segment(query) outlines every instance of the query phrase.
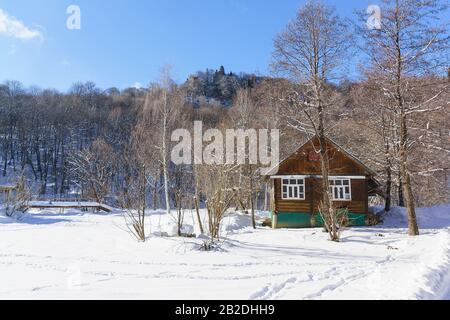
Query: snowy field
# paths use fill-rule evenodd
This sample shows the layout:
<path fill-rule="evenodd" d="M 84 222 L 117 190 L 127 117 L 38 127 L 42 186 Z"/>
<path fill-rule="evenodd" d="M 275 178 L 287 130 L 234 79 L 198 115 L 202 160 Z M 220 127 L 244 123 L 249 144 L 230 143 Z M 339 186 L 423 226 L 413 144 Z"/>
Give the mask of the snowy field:
<path fill-rule="evenodd" d="M 124 229 L 124 220 L 120 214 L 96 214 L 68 211 L 64 214 L 54 211 L 34 211 L 17 221 L 0 216 L 0 299 L 446 299 L 450 298 L 450 206 L 442 206 L 418 211 L 422 235 L 415 238 L 406 237 L 406 219 L 403 211 L 397 209 L 387 217 L 383 225 L 373 228 L 355 228 L 344 231 L 342 243 L 331 243 L 320 229 L 289 230 L 251 229 L 249 216 L 233 214 L 226 218 L 223 233 L 225 240 L 214 252 L 199 251 L 203 239 L 169 237 L 173 232 L 173 219 L 160 212 L 151 212 L 148 229 L 153 234 L 146 243 L 137 243 Z M 187 211 L 186 224 L 193 225 L 193 214 Z M 167 236 L 161 237 L 154 235 L 161 232 Z"/>

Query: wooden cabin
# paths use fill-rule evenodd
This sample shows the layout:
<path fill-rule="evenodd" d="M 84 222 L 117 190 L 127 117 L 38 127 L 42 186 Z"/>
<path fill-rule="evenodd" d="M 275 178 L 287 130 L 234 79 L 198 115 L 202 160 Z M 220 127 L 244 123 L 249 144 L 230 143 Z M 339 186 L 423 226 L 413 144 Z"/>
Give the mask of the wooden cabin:
<path fill-rule="evenodd" d="M 321 186 L 321 167 L 320 156 L 317 152 L 319 145 L 318 137 L 314 137 L 301 147 L 293 154 L 283 161 L 267 175 L 271 182 L 271 201 L 272 223 L 274 228 L 298 228 L 323 227 L 323 221 L 319 211 L 322 197 Z M 353 226 L 362 226 L 369 225 L 372 217 L 369 212 L 369 196 L 379 194 L 379 184 L 375 179 L 375 172 L 330 139 L 327 139 L 327 148 L 329 157 L 330 175 L 330 184 L 333 200 L 333 205 L 339 208 L 348 209 L 348 225 Z"/>

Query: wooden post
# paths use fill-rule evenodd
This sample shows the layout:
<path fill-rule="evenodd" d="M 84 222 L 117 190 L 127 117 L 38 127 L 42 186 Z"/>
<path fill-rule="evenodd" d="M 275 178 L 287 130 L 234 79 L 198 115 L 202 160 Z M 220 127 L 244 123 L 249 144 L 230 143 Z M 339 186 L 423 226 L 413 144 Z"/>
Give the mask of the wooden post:
<path fill-rule="evenodd" d="M 309 192 L 310 191 L 311 213 L 312 216 L 315 216 L 316 212 L 315 211 L 315 194 L 316 192 L 315 187 L 316 189 L 315 179 L 314 177 L 310 177 L 312 178 L 305 179 L 305 188 L 309 187 L 310 188 Z M 310 181 L 310 184 L 306 183 L 306 181 Z"/>
<path fill-rule="evenodd" d="M 369 198 L 368 200 L 369 194 L 369 178 L 366 177 L 365 182 L 365 191 L 365 212 L 367 216 L 369 213 Z M 351 191 L 353 192 L 353 187 Z M 352 194 L 352 198 L 353 200 L 353 196 Z"/>
<path fill-rule="evenodd" d="M 278 210 L 276 202 L 275 187 L 275 180 L 273 179 L 271 180 L 270 189 L 270 198 L 271 204 L 270 208 L 272 212 L 272 227 L 273 229 L 277 229 L 278 227 Z"/>
<path fill-rule="evenodd" d="M 314 176 L 309 178 L 305 179 L 305 188 L 306 196 L 309 197 L 310 201 L 310 207 L 311 221 L 311 225 L 313 228 L 316 227 L 317 223 L 315 208 L 315 180 Z"/>
<path fill-rule="evenodd" d="M 278 227 L 278 214 L 275 210 L 275 212 L 273 212 L 272 223 L 272 227 L 273 229 L 277 229 Z"/>

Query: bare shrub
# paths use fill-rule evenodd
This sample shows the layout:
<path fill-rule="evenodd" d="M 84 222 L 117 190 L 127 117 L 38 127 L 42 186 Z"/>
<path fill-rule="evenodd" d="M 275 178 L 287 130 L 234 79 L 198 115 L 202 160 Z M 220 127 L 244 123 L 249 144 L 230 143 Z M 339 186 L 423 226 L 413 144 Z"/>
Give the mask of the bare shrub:
<path fill-rule="evenodd" d="M 119 199 L 121 206 L 123 210 L 127 228 L 130 234 L 139 241 L 144 242 L 146 241 L 145 223 L 146 210 L 147 206 L 146 197 L 147 186 L 145 172 L 146 174 L 145 166 L 143 166 L 125 179 L 125 188 Z"/>
<path fill-rule="evenodd" d="M 320 205 L 319 212 L 324 224 L 325 231 L 330 235 L 330 240 L 336 242 L 340 242 L 342 232 L 349 222 L 348 209 L 344 208 L 339 208 L 333 204 L 328 211 L 324 211 Z"/>
<path fill-rule="evenodd" d="M 222 223 L 226 213 L 230 207 L 232 202 L 235 198 L 236 192 L 232 185 L 232 177 L 236 168 L 226 165 L 204 165 L 199 167 L 199 173 L 201 176 L 203 182 L 202 189 L 202 193 L 206 199 L 207 219 L 208 229 L 207 231 L 211 244 L 220 239 L 220 231 Z"/>
<path fill-rule="evenodd" d="M 27 211 L 29 202 L 32 198 L 32 194 L 31 190 L 27 184 L 23 174 L 17 181 L 17 186 L 15 190 L 12 194 L 8 196 L 6 203 L 5 214 L 9 217 L 14 217 L 18 213 L 23 213 Z"/>

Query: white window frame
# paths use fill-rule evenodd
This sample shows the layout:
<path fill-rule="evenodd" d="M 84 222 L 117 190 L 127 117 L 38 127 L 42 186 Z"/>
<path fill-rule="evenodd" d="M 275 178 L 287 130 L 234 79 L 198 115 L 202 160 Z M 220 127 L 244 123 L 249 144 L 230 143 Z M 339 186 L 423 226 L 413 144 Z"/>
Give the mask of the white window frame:
<path fill-rule="evenodd" d="M 282 200 L 295 200 L 302 201 L 306 200 L 306 189 L 305 178 L 292 178 L 286 177 L 282 179 L 281 180 L 281 188 Z M 290 183 L 294 181 L 296 182 L 294 183 Z M 303 192 L 301 192 L 301 189 L 303 189 Z M 288 183 L 285 182 L 288 181 Z M 294 195 L 297 194 L 297 196 Z"/>
<path fill-rule="evenodd" d="M 349 178 L 337 177 L 333 177 L 329 179 L 330 183 L 331 194 L 333 201 L 344 201 L 351 202 L 352 200 L 352 180 Z M 336 197 L 336 194 L 340 195 L 338 196 L 340 197 Z M 343 198 L 339 196 L 342 194 Z M 346 185 L 345 182 L 349 182 Z M 346 191 L 347 189 L 348 187 L 348 192 Z M 337 183 L 340 182 L 340 184 Z"/>

